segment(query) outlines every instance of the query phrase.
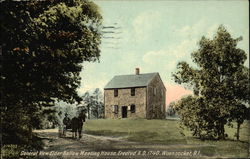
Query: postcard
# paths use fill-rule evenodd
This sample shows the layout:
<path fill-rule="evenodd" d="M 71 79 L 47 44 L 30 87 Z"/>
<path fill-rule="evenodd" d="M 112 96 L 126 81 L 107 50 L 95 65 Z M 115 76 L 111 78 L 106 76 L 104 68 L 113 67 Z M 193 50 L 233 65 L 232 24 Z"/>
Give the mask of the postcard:
<path fill-rule="evenodd" d="M 236 1 L 174 0 L 88 0 L 53 1 L 1 1 L 1 71 L 1 154 L 1 158 L 33 158 L 46 159 L 63 158 L 67 159 L 82 158 L 118 158 L 131 159 L 136 158 L 249 158 L 249 114 L 250 110 L 249 103 L 249 2 L 245 0 Z"/>

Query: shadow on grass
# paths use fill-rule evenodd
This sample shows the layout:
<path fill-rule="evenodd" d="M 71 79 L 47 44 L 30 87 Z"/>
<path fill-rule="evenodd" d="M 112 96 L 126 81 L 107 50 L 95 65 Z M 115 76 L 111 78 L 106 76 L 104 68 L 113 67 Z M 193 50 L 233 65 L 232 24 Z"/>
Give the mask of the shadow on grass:
<path fill-rule="evenodd" d="M 183 138 L 184 139 L 171 138 L 164 136 L 159 136 L 159 133 L 155 132 L 144 131 L 134 132 L 116 132 L 109 130 L 98 130 L 92 131 L 89 130 L 85 131 L 85 133 L 93 135 L 104 136 L 119 137 L 124 136 L 129 141 L 139 142 L 148 143 L 166 144 L 168 145 L 171 144 L 187 144 L 186 140 Z"/>
<path fill-rule="evenodd" d="M 235 142 L 244 143 L 245 144 L 250 142 L 246 141 L 239 140 L 229 139 L 225 139 L 223 140 L 219 140 L 222 141 L 226 141 Z"/>
<path fill-rule="evenodd" d="M 109 136 L 113 137 L 111 136 L 117 137 L 124 136 L 128 135 L 128 132 L 116 132 L 109 130 L 97 130 L 93 131 L 89 130 L 86 130 L 85 133 L 88 134 L 102 136 Z"/>

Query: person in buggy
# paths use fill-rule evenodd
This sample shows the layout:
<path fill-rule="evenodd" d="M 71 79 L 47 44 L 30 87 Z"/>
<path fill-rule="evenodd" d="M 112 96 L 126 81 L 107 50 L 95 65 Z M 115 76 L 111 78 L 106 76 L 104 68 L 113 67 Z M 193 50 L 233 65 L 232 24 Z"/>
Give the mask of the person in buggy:
<path fill-rule="evenodd" d="M 64 118 L 63 121 L 63 135 L 66 136 L 66 131 L 71 128 L 71 122 L 70 118 L 69 118 L 67 113 L 66 113 Z"/>

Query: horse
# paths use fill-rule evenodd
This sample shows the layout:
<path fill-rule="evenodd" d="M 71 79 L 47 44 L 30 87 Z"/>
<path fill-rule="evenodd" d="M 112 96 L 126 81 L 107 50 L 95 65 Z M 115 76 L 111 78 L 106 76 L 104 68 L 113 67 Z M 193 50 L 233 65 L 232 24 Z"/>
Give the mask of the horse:
<path fill-rule="evenodd" d="M 72 118 L 71 122 L 72 134 L 72 138 L 77 138 L 77 131 L 78 133 L 79 139 L 82 137 L 81 132 L 82 134 L 83 122 L 85 122 L 85 119 L 86 117 L 84 113 L 81 113 L 77 116 L 79 117 L 76 117 Z"/>

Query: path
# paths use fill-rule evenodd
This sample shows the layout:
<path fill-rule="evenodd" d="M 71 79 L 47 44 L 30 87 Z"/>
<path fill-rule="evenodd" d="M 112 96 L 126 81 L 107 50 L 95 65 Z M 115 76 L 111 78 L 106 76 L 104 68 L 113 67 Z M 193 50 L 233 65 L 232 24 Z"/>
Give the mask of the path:
<path fill-rule="evenodd" d="M 62 138 L 58 137 L 58 129 L 48 129 L 46 130 L 40 130 L 35 131 L 40 137 L 44 138 L 45 145 L 44 150 L 39 153 L 44 153 L 38 158 L 67 158 L 71 159 L 78 158 L 167 158 L 173 158 L 173 156 L 184 155 L 184 157 L 187 157 L 196 153 L 193 151 L 189 153 L 184 150 L 190 148 L 194 148 L 198 146 L 196 145 L 156 145 L 134 142 L 127 141 L 122 138 L 118 138 L 99 136 L 84 134 L 83 135 L 82 139 L 78 140 L 71 138 L 71 132 L 66 132 L 66 137 Z M 171 155 L 174 151 L 175 155 Z M 118 156 L 115 154 L 119 154 Z"/>

